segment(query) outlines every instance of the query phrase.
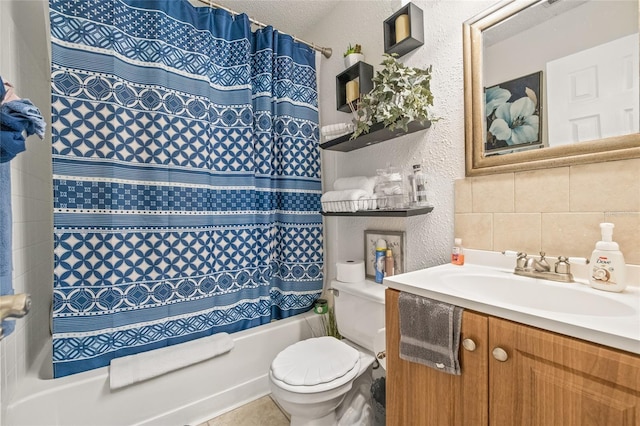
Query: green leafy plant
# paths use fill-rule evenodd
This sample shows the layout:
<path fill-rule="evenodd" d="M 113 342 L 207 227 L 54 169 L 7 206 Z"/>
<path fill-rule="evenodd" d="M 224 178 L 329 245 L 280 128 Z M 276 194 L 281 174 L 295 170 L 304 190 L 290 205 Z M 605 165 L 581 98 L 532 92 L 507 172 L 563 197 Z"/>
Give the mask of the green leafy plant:
<path fill-rule="evenodd" d="M 361 45 L 357 44 L 354 45 L 356 46 L 352 46 L 350 43 L 347 49 L 343 55 L 345 57 L 350 54 L 358 53 L 362 53 L 361 50 Z"/>
<path fill-rule="evenodd" d="M 355 138 L 361 134 L 369 132 L 372 125 L 376 123 L 382 123 L 391 130 L 400 129 L 407 131 L 409 122 L 416 121 L 423 124 L 428 121 L 437 121 L 430 114 L 429 107 L 433 106 L 433 95 L 430 88 L 432 66 L 425 69 L 409 67 L 398 61 L 395 54 L 391 55 L 385 53 L 381 71 L 377 71 L 373 79 L 374 89 L 368 93 L 361 96 L 355 116 L 354 123 L 356 127 L 351 139 Z"/>
<path fill-rule="evenodd" d="M 335 315 L 333 307 L 329 307 L 328 312 L 322 315 L 322 322 L 326 335 L 334 337 L 338 339 L 343 339 L 339 332 Z"/>

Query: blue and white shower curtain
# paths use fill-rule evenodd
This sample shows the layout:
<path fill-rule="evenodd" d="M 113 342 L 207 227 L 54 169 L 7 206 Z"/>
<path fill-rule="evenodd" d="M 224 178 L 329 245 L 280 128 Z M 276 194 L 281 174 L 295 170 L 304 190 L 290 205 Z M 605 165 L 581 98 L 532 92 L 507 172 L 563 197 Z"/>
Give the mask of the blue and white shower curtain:
<path fill-rule="evenodd" d="M 320 165 L 318 147 L 318 117 L 314 51 L 269 27 L 252 34 L 248 18 L 205 7 L 197 9 L 184 0 L 50 0 L 52 47 L 52 94 L 55 258 L 53 319 L 54 375 L 59 377 L 107 365 L 111 359 L 222 332 L 234 332 L 306 311 L 320 295 L 322 284 L 322 223 L 320 215 Z"/>

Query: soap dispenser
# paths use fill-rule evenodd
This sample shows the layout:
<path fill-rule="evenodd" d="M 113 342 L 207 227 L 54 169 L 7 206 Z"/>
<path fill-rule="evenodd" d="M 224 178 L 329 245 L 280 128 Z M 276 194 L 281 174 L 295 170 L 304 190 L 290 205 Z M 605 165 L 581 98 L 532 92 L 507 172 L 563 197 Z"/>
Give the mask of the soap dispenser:
<path fill-rule="evenodd" d="M 613 223 L 601 223 L 601 241 L 598 241 L 592 254 L 590 262 L 591 267 L 589 277 L 589 282 L 590 286 L 597 289 L 615 292 L 622 292 L 626 287 L 626 267 L 623 255 L 619 249 L 619 245 L 613 241 Z"/>

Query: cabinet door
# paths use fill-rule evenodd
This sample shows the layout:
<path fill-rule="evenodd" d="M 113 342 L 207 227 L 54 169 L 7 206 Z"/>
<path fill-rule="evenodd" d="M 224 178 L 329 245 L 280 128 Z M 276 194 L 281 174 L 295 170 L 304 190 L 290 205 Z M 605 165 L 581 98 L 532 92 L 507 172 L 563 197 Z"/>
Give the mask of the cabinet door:
<path fill-rule="evenodd" d="M 490 424 L 495 426 L 514 425 L 611 426 L 640 425 L 640 357 L 576 339 L 491 317 L 489 321 L 490 352 L 497 346 L 507 352 L 508 360 L 500 362 L 491 355 L 489 364 L 490 396 Z"/>
<path fill-rule="evenodd" d="M 488 393 L 487 384 L 488 356 L 487 337 L 488 320 L 486 316 L 468 311 L 463 312 L 461 332 L 461 339 L 470 338 L 475 342 L 477 348 L 473 352 L 460 348 L 461 376 L 455 376 L 438 371 L 423 365 L 402 360 L 399 356 L 399 346 L 400 338 L 398 304 L 399 292 L 390 288 L 386 292 L 386 351 L 387 355 L 386 402 L 386 421 L 388 426 L 415 426 L 440 425 L 480 426 L 488 424 Z"/>

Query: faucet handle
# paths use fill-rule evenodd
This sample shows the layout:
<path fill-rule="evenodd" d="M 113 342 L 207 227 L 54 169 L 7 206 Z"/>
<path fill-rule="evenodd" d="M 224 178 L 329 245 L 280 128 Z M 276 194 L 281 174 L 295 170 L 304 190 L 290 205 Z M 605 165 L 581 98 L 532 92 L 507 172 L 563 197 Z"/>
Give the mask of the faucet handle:
<path fill-rule="evenodd" d="M 559 256 L 554 268 L 555 272 L 555 273 L 562 274 L 570 274 L 570 265 L 568 261 L 569 260 L 568 258 L 563 256 Z"/>
<path fill-rule="evenodd" d="M 527 258 L 527 254 L 523 252 L 518 252 L 517 255 L 516 266 L 515 270 L 522 270 L 528 265 L 526 265 L 528 260 Z"/>

